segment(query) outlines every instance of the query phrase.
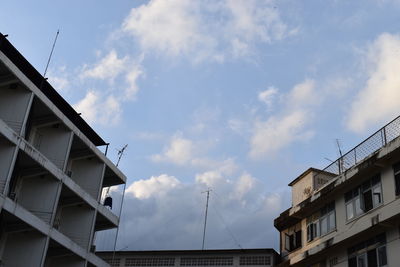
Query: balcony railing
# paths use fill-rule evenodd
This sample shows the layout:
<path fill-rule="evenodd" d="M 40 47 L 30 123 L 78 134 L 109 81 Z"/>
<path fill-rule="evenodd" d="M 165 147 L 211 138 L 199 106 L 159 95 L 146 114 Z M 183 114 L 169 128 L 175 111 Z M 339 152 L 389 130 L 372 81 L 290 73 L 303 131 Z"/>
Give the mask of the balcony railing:
<path fill-rule="evenodd" d="M 400 136 L 400 116 L 390 122 L 345 154 L 323 169 L 323 171 L 337 175 L 339 175 L 351 168 L 364 159 L 386 145 L 392 141 L 396 138 Z"/>

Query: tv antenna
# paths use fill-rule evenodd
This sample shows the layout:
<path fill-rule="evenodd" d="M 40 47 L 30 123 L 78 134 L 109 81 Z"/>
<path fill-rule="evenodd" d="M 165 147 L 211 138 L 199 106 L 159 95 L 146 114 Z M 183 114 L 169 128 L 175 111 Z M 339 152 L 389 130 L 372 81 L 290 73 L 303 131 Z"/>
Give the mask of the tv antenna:
<path fill-rule="evenodd" d="M 108 187 L 106 192 L 105 197 L 103 204 L 105 206 L 109 207 L 111 210 L 113 205 L 113 200 L 109 193 L 110 191 L 111 186 L 109 187 Z M 118 159 L 116 165 L 117 168 L 121 159 L 124 154 L 124 152 L 126 149 L 128 145 L 127 143 L 126 145 L 119 150 L 117 150 L 118 152 Z"/>
<path fill-rule="evenodd" d="M 52 46 L 51 52 L 48 59 L 45 70 L 43 76 L 44 77 L 46 76 L 49 65 L 53 54 L 56 43 L 58 38 L 59 32 L 59 31 L 58 29 Z"/>
<path fill-rule="evenodd" d="M 207 193 L 207 197 L 205 213 L 204 227 L 203 232 L 202 246 L 202 250 L 204 250 L 205 243 L 206 229 L 207 221 L 208 209 L 209 199 L 209 195 L 210 191 L 212 191 L 209 187 L 208 190 L 207 190 L 201 193 Z"/>
<path fill-rule="evenodd" d="M 344 164 L 343 160 L 342 155 L 343 157 L 342 153 L 340 141 L 339 139 L 335 139 L 339 154 L 338 165 L 339 170 L 339 174 L 341 174 L 344 169 L 343 162 Z"/>
<path fill-rule="evenodd" d="M 118 159 L 116 165 L 117 168 L 123 155 L 125 150 L 126 150 L 126 149 L 128 145 L 127 143 L 126 145 L 119 150 L 117 150 L 118 152 Z"/>

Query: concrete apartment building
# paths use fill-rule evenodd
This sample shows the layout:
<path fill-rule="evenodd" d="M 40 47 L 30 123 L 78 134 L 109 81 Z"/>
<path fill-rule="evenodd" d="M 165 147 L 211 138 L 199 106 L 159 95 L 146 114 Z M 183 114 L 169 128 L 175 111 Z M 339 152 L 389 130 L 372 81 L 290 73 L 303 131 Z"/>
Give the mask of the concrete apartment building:
<path fill-rule="evenodd" d="M 389 266 L 394 267 L 400 266 L 400 242 L 399 238 L 400 210 L 400 117 L 398 117 L 327 167 L 323 170 L 310 168 L 289 184 L 292 189 L 292 206 L 275 219 L 274 225 L 280 232 L 280 249 L 282 260 L 281 266 L 340 267 L 344 266 L 357 267 Z"/>
<path fill-rule="evenodd" d="M 97 255 L 101 257 L 113 267 L 126 267 L 130 266 L 141 267 L 150 267 L 171 266 L 180 267 L 195 266 L 199 267 L 203 266 L 212 267 L 224 266 L 241 267 L 246 267 L 275 266 L 279 259 L 278 253 L 272 249 L 231 249 L 229 250 L 175 250 L 153 251 L 117 251 L 114 256 L 112 251 L 97 252 Z"/>
<path fill-rule="evenodd" d="M 114 209 L 107 208 L 102 203 L 102 192 L 104 188 L 125 183 L 126 178 L 105 156 L 97 147 L 107 145 L 104 141 L 54 89 L 43 77 L 12 45 L 4 36 L 0 33 L 0 266 L 14 267 L 41 266 L 73 267 L 77 266 L 110 266 L 93 253 L 92 245 L 96 231 L 118 227 L 119 219 Z"/>

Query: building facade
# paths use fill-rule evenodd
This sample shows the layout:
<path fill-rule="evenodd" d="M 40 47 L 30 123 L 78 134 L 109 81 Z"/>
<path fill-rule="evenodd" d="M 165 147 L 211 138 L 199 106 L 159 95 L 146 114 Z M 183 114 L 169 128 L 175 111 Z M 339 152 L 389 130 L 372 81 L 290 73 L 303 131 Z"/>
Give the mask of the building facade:
<path fill-rule="evenodd" d="M 279 259 L 279 255 L 272 249 L 233 249 L 231 250 L 181 250 L 159 251 L 118 251 L 114 254 L 112 251 L 98 252 L 97 254 L 101 257 L 113 267 L 126 267 L 130 266 L 141 267 L 150 267 L 171 266 L 180 267 L 195 266 L 199 267 L 203 266 L 212 267 L 226 266 L 239 267 L 246 267 L 275 266 Z"/>
<path fill-rule="evenodd" d="M 292 206 L 275 219 L 274 225 L 280 232 L 280 249 L 282 260 L 281 266 L 340 267 L 377 267 L 388 266 L 393 267 L 400 266 L 400 157 L 400 117 L 398 117 L 331 164 L 323 170 L 310 168 L 288 185 L 292 187 Z"/>
<path fill-rule="evenodd" d="M 103 189 L 125 183 L 126 178 L 106 157 L 97 147 L 107 145 L 104 141 L 29 63 L 1 33 L 0 36 L 0 266 L 24 267 L 29 266 L 110 266 L 95 254 L 92 246 L 96 232 L 117 227 L 119 220 L 116 210 L 103 206 L 102 195 Z"/>

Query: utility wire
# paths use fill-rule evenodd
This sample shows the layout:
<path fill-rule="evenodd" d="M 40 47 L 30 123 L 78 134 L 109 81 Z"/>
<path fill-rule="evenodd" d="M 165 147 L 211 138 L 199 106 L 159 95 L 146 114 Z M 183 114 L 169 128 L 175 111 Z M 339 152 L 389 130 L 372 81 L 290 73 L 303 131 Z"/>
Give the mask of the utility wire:
<path fill-rule="evenodd" d="M 218 216 L 222 223 L 225 227 L 225 228 L 231 237 L 232 239 L 235 243 L 240 249 L 243 249 L 239 242 L 238 241 L 229 227 L 223 218 L 221 214 L 217 209 L 215 205 L 210 206 L 213 208 L 215 212 Z M 214 189 L 213 193 L 218 197 Z"/>

